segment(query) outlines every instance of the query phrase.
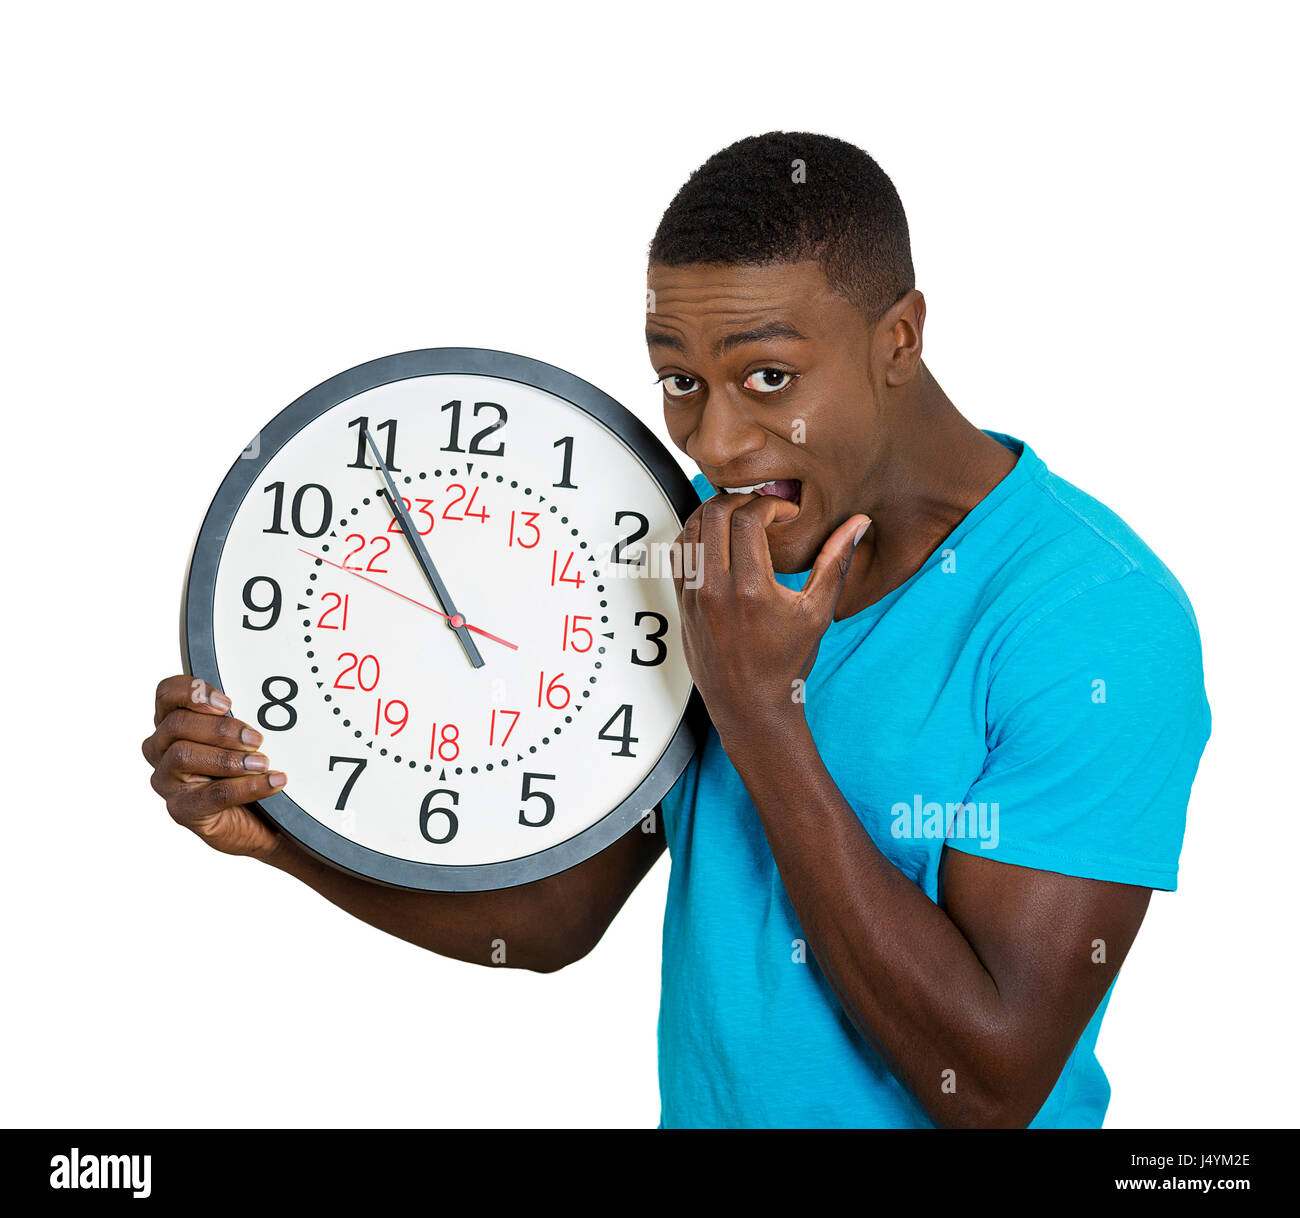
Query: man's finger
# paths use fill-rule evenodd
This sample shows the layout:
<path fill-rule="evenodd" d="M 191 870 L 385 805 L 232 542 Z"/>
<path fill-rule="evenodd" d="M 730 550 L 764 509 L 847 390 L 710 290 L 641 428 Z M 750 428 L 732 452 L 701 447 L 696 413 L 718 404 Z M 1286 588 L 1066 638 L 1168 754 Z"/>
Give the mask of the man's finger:
<path fill-rule="evenodd" d="M 753 591 L 772 586 L 779 586 L 775 580 L 766 528 L 774 523 L 797 515 L 797 506 L 782 497 L 751 495 L 732 512 L 730 518 L 730 557 L 733 576 L 739 590 Z"/>
<path fill-rule="evenodd" d="M 155 752 L 154 763 L 176 741 L 185 740 L 240 752 L 256 752 L 263 740 L 262 733 L 239 720 L 227 715 L 216 716 L 199 714 L 187 708 L 172 709 L 157 726 L 152 739 Z"/>
<path fill-rule="evenodd" d="M 163 789 L 155 788 L 166 800 L 169 812 L 174 820 L 187 827 L 193 828 L 196 821 L 212 816 L 229 808 L 267 799 L 285 785 L 285 774 L 273 771 L 267 774 L 214 780 L 187 784 L 176 782 L 159 784 Z"/>
<path fill-rule="evenodd" d="M 192 740 L 183 739 L 173 742 L 161 755 L 159 768 L 166 774 L 180 779 L 203 778 L 236 777 L 251 773 L 267 773 L 270 769 L 268 757 L 258 752 L 239 752 L 198 743 Z"/>
<path fill-rule="evenodd" d="M 687 553 L 697 553 L 702 505 L 689 515 L 681 531 L 670 548 L 671 568 L 678 601 L 680 607 L 687 570 L 686 557 Z"/>
<path fill-rule="evenodd" d="M 705 579 L 714 578 L 730 569 L 730 524 L 732 515 L 746 500 L 745 496 L 724 493 L 715 496 L 704 503 L 699 510 L 699 540 L 701 547 L 701 563 L 706 572 Z"/>
<path fill-rule="evenodd" d="M 171 711 L 181 707 L 213 715 L 225 715 L 232 706 L 226 695 L 205 681 L 189 674 L 180 674 L 165 679 L 157 685 L 154 722 L 156 727 Z"/>

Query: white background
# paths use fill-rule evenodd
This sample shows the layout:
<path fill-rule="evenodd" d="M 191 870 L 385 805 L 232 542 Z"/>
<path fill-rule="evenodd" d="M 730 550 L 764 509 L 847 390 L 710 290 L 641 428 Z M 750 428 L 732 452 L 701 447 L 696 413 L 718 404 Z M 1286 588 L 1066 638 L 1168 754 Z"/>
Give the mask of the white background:
<path fill-rule="evenodd" d="M 974 423 L 1024 437 L 1052 468 L 1119 511 L 1174 570 L 1199 613 L 1214 729 L 1191 800 L 1179 892 L 1156 895 L 1105 1020 L 1098 1052 L 1114 1086 L 1110 1126 L 1291 1125 L 1295 1000 L 1295 560 L 1292 547 L 1296 245 L 1291 21 L 1283 4 L 1086 6 L 890 4 L 418 5 L 10 5 L 0 39 L 3 114 L 4 574 L 3 1059 L 0 1118 L 6 1125 L 655 1125 L 659 936 L 669 863 L 661 860 L 591 957 L 553 976 L 490 970 L 439 958 L 367 928 L 279 872 L 212 852 L 169 821 L 140 753 L 157 679 L 178 670 L 177 608 L 188 548 L 212 493 L 247 439 L 286 403 L 333 373 L 389 352 L 442 344 L 495 347 L 547 360 L 594 382 L 666 435 L 642 339 L 645 248 L 663 209 L 694 166 L 734 139 L 771 129 L 824 131 L 864 146 L 894 180 L 909 215 L 918 283 L 928 301 L 925 360 L 951 398 Z"/>

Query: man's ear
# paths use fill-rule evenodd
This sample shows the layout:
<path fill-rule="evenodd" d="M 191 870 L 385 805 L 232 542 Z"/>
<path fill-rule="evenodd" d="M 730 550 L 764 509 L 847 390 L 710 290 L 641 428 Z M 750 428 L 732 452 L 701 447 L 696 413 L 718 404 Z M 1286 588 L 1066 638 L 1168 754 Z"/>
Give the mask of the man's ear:
<path fill-rule="evenodd" d="M 922 338 L 926 307 L 923 294 L 918 289 L 911 289 L 881 318 L 877 332 L 885 383 L 889 387 L 897 387 L 907 383 L 915 376 L 920 364 L 922 352 Z"/>

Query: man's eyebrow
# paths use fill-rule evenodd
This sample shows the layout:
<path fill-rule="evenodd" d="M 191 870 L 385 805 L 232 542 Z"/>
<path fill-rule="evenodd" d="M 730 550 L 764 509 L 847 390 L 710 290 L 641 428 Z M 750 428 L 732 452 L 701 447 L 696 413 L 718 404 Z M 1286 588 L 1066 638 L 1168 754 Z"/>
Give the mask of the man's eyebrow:
<path fill-rule="evenodd" d="M 713 354 L 717 357 L 741 345 L 773 339 L 785 339 L 808 341 L 808 337 L 787 323 L 774 321 L 746 330 L 724 336 L 715 346 Z M 647 328 L 646 341 L 648 346 L 666 348 L 685 353 L 685 345 L 679 336 Z"/>
<path fill-rule="evenodd" d="M 714 356 L 719 356 L 741 345 L 773 339 L 790 339 L 802 341 L 808 341 L 806 336 L 788 323 L 773 321 L 745 331 L 737 332 L 725 336 L 715 345 Z"/>
<path fill-rule="evenodd" d="M 680 352 L 685 353 L 685 344 L 680 338 L 674 335 L 659 331 L 647 329 L 645 338 L 648 346 L 668 348 Z"/>

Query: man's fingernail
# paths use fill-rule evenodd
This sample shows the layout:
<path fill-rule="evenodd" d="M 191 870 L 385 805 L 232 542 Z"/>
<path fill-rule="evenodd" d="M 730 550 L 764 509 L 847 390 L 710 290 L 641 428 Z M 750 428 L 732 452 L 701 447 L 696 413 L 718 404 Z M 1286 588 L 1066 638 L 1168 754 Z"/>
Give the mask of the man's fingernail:
<path fill-rule="evenodd" d="M 855 547 L 861 540 L 870 525 L 870 521 L 868 521 L 859 527 L 854 536 L 853 543 Z"/>
<path fill-rule="evenodd" d="M 268 770 L 269 766 L 269 760 L 265 755 L 259 754 L 249 754 L 244 757 L 243 761 L 243 765 L 246 770 L 256 772 L 263 772 Z"/>
<path fill-rule="evenodd" d="M 223 712 L 231 710 L 231 702 L 229 698 L 219 691 L 214 690 L 210 692 L 208 699 L 209 705 Z"/>
<path fill-rule="evenodd" d="M 269 785 L 273 788 L 279 788 L 285 785 L 287 778 L 286 774 L 282 772 L 274 772 L 269 775 Z"/>
<path fill-rule="evenodd" d="M 259 747 L 263 740 L 263 735 L 250 727 L 244 727 L 241 732 L 241 739 L 243 743 L 253 747 Z"/>

